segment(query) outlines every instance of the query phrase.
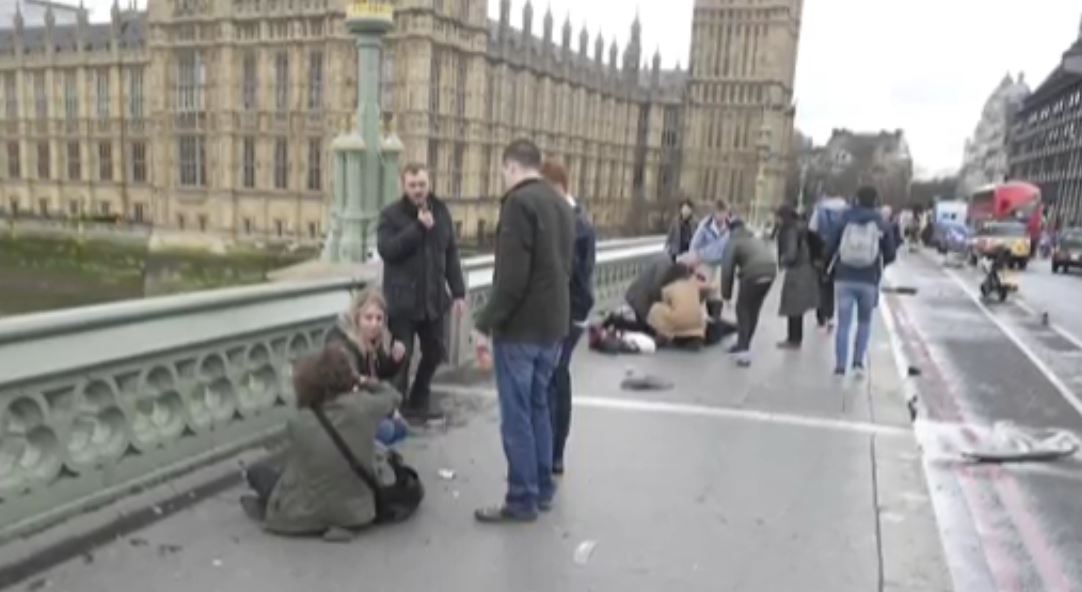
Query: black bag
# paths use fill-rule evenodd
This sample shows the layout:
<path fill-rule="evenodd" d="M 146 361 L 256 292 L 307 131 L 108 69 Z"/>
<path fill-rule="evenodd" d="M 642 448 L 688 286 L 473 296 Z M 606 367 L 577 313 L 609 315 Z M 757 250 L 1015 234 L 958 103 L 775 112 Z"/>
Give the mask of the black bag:
<path fill-rule="evenodd" d="M 424 497 L 424 489 L 418 474 L 413 468 L 406 465 L 400 454 L 393 450 L 388 450 L 388 461 L 393 470 L 395 477 L 395 484 L 385 487 L 380 485 L 374 476 L 357 459 L 341 436 L 328 419 L 321 408 L 313 407 L 312 411 L 339 451 L 347 461 L 351 468 L 373 493 L 376 509 L 376 523 L 393 523 L 405 521 L 416 511 Z"/>

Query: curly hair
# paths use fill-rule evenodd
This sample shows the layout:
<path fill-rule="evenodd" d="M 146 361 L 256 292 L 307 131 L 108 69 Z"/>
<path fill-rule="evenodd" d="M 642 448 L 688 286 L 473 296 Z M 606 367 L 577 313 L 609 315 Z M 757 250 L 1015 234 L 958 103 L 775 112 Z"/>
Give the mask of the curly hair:
<path fill-rule="evenodd" d="M 341 346 L 330 345 L 315 354 L 298 359 L 293 366 L 293 383 L 298 408 L 314 408 L 334 399 L 338 396 L 352 391 L 357 382 L 356 371 L 353 367 L 348 354 Z"/>

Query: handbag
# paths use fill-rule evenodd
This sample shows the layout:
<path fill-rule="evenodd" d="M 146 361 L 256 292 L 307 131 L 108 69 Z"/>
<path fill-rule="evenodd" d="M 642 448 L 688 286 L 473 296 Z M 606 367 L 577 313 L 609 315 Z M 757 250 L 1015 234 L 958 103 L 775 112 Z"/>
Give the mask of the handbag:
<path fill-rule="evenodd" d="M 353 471 L 373 493 L 376 511 L 376 523 L 394 523 L 406 520 L 416 511 L 424 497 L 424 490 L 417 471 L 405 464 L 400 454 L 393 450 L 388 450 L 388 460 L 395 476 L 394 485 L 382 486 L 372 474 L 356 457 L 320 407 L 313 407 L 312 411 L 323 428 Z"/>

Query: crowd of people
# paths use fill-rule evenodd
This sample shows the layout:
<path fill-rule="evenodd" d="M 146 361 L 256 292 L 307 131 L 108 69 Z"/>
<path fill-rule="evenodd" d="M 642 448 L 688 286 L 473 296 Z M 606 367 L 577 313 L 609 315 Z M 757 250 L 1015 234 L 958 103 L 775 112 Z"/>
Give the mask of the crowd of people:
<path fill-rule="evenodd" d="M 372 524 L 401 522 L 413 514 L 424 498 L 424 487 L 417 473 L 394 448 L 414 426 L 440 420 L 444 413 L 431 402 L 431 381 L 445 357 L 447 315 L 464 315 L 466 288 L 450 210 L 431 190 L 428 170 L 421 164 L 407 164 L 402 171 L 403 197 L 380 212 L 377 247 L 383 263 L 382 284 L 356 296 L 317 352 L 294 363 L 293 378 L 297 412 L 287 426 L 287 448 L 282 464 L 264 463 L 245 469 L 251 493 L 240 499 L 244 512 L 268 531 L 281 534 L 321 536 L 328 541 L 347 541 Z M 571 425 L 571 358 L 594 304 L 592 288 L 597 235 L 568 189 L 568 172 L 559 162 L 543 161 L 540 149 L 527 139 L 509 144 L 503 155 L 503 174 L 507 190 L 502 200 L 496 243 L 493 285 L 486 306 L 473 318 L 478 360 L 494 366 L 499 398 L 502 441 L 508 464 L 508 486 L 503 502 L 476 510 L 476 519 L 482 523 L 531 521 L 554 504 L 556 477 L 564 472 L 564 453 Z M 420 356 L 411 374 L 414 343 L 419 343 Z"/>
<path fill-rule="evenodd" d="M 295 363 L 293 375 L 297 412 L 286 428 L 288 448 L 281 467 L 265 464 L 246 469 L 251 493 L 241 500 L 244 511 L 271 532 L 348 540 L 370 524 L 398 522 L 410 517 L 425 497 L 422 480 L 394 448 L 408 433 L 408 426 L 441 419 L 442 411 L 431 402 L 431 381 L 445 354 L 445 328 L 449 315 L 464 315 L 466 289 L 450 211 L 432 192 L 426 167 L 411 163 L 402 170 L 403 197 L 380 213 L 377 247 L 383 262 L 383 282 L 355 297 L 318 352 Z M 852 203 L 838 198 L 821 200 L 809 216 L 788 205 L 777 210 L 773 244 L 750 229 L 740 214 L 721 201 L 698 223 L 690 200 L 682 203 L 662 254 L 647 263 L 627 294 L 628 312 L 606 316 L 605 324 L 618 330 L 641 329 L 661 346 L 688 346 L 697 350 L 735 332 L 736 340 L 730 349 L 740 366 L 750 366 L 753 340 L 762 310 L 774 284 L 781 283 L 779 315 L 787 320 L 787 336 L 779 348 L 802 348 L 806 315 L 813 310 L 821 327 L 832 328 L 837 307 L 836 374 L 863 369 L 882 269 L 893 261 L 898 241 L 878 207 L 875 189 L 862 188 Z M 474 517 L 481 523 L 531 522 L 553 507 L 571 425 L 572 393 L 570 363 L 594 307 L 592 287 L 597 235 L 568 189 L 568 171 L 558 162 L 544 161 L 540 149 L 529 140 L 515 140 L 503 151 L 502 168 L 506 191 L 501 201 L 491 292 L 483 307 L 474 314 L 472 336 L 479 366 L 494 369 L 500 412 L 500 434 L 508 467 L 506 492 L 500 502 L 477 510 Z M 735 324 L 722 320 L 726 304 L 735 298 Z M 421 353 L 411 376 L 414 342 Z M 856 319 L 855 344 L 851 349 L 854 315 Z"/>

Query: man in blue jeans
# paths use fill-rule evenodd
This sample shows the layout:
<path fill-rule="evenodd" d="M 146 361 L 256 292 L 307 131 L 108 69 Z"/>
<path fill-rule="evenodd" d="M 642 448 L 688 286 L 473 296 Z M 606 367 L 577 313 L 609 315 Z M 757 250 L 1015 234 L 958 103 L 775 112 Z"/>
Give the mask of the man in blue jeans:
<path fill-rule="evenodd" d="M 878 194 L 873 187 L 861 187 L 857 193 L 856 205 L 845 212 L 841 219 L 840 228 L 829 249 L 833 263 L 838 317 L 835 374 L 843 377 L 848 369 L 853 314 L 857 316 L 856 338 L 851 367 L 857 372 L 864 371 L 874 311 L 878 304 L 879 288 L 884 268 L 895 260 L 897 245 L 888 224 L 877 210 Z"/>
<path fill-rule="evenodd" d="M 549 389 L 563 339 L 568 335 L 570 315 L 570 287 L 576 219 L 569 203 L 541 178 L 542 155 L 537 146 L 528 140 L 515 140 L 503 153 L 503 174 L 508 190 L 502 200 L 495 252 L 495 268 L 488 302 L 475 318 L 475 344 L 480 362 L 491 356 L 494 361 L 501 419 L 501 435 L 508 466 L 508 489 L 503 504 L 475 511 L 476 520 L 486 523 L 530 522 L 552 505 L 555 492 L 553 477 L 553 433 L 549 405 Z"/>

